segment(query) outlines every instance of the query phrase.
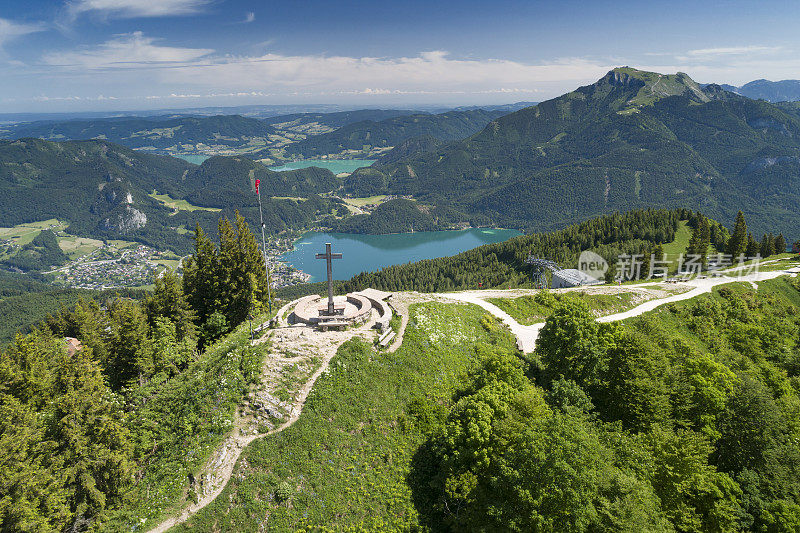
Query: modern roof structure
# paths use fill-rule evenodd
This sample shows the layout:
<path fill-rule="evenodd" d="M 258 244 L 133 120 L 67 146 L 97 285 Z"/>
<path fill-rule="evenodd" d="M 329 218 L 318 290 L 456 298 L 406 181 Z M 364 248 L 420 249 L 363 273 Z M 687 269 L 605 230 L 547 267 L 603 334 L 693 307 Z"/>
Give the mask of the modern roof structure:
<path fill-rule="evenodd" d="M 563 269 L 552 272 L 552 288 L 565 288 L 586 285 L 591 285 L 602 284 L 604 281 L 598 280 L 579 270 L 575 269 Z"/>

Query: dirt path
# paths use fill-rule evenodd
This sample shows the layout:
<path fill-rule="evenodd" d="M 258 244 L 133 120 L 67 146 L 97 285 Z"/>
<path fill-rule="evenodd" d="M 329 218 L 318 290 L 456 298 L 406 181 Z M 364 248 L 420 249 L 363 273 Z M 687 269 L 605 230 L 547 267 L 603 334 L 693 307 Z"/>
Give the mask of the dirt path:
<path fill-rule="evenodd" d="M 481 294 L 470 292 L 462 293 L 441 293 L 436 295 L 441 298 L 460 301 L 477 305 L 484 309 L 502 321 L 511 331 L 517 339 L 517 346 L 524 353 L 531 353 L 535 347 L 535 342 L 544 323 L 535 324 L 530 326 L 523 325 L 519 323 L 507 313 L 495 305 L 483 299 Z M 487 297 L 495 297 L 492 295 L 487 295 Z"/>
<path fill-rule="evenodd" d="M 197 503 L 193 503 L 182 509 L 179 515 L 166 519 L 147 533 L 162 533 L 175 526 L 184 522 L 213 501 L 224 489 L 232 474 L 242 450 L 249 444 L 256 439 L 278 433 L 292 426 L 298 419 L 305 403 L 317 379 L 325 372 L 340 346 L 348 340 L 356 336 L 371 338 L 376 334 L 368 329 L 358 329 L 339 332 L 335 331 L 321 333 L 305 327 L 287 327 L 268 331 L 257 343 L 261 343 L 271 338 L 281 343 L 281 350 L 276 350 L 269 354 L 265 362 L 262 379 L 268 379 L 275 374 L 275 367 L 298 360 L 295 351 L 306 350 L 314 350 L 314 354 L 322 359 L 321 364 L 296 392 L 284 422 L 270 431 L 262 433 L 252 427 L 252 419 L 237 416 L 233 432 L 212 455 L 198 478 L 203 480 L 201 493 Z M 293 357 L 286 357 L 281 354 L 293 354 Z"/>
<path fill-rule="evenodd" d="M 626 311 L 598 318 L 597 322 L 614 322 L 638 316 L 666 304 L 692 298 L 711 291 L 716 286 L 734 282 L 748 282 L 754 285 L 758 282 L 776 278 L 783 275 L 797 275 L 800 271 L 799 267 L 786 270 L 756 273 L 734 278 L 724 276 L 713 278 L 689 280 L 680 284 L 677 288 L 683 288 L 685 292 L 650 300 Z M 439 299 L 462 301 L 480 306 L 506 324 L 517 339 L 518 348 L 524 353 L 532 352 L 544 323 L 527 326 L 521 324 L 497 306 L 484 300 L 484 298 L 519 296 L 523 294 L 533 294 L 539 291 L 527 290 L 489 291 L 472 291 L 452 293 L 440 293 L 435 295 Z M 610 289 L 616 289 L 615 287 L 589 286 L 580 288 L 588 293 L 608 294 Z M 627 289 L 643 287 L 647 285 L 637 285 L 617 288 L 623 292 Z"/>

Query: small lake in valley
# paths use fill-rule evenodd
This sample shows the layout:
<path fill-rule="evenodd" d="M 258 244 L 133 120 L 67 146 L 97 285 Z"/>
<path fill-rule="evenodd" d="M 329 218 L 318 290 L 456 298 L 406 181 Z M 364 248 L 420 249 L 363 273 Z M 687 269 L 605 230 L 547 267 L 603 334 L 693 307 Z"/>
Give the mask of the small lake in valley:
<path fill-rule="evenodd" d="M 384 267 L 427 259 L 449 256 L 486 244 L 504 241 L 522 234 L 517 230 L 485 228 L 475 228 L 464 230 L 423 232 L 383 235 L 371 235 L 313 232 L 306 233 L 294 243 L 294 249 L 282 256 L 281 260 L 311 276 L 310 282 L 322 281 L 326 280 L 326 261 L 315 259 L 316 253 L 324 253 L 326 242 L 331 242 L 333 251 L 342 254 L 344 258 L 333 260 L 334 279 L 344 280 L 365 271 L 374 271 Z"/>
<path fill-rule="evenodd" d="M 341 159 L 339 160 L 335 159 L 323 160 L 307 159 L 289 163 L 279 166 L 268 167 L 274 171 L 282 171 L 293 170 L 310 167 L 317 167 L 330 170 L 335 174 L 346 173 L 350 173 L 359 168 L 369 166 L 374 162 L 374 160 L 354 159 L 345 160 Z"/>

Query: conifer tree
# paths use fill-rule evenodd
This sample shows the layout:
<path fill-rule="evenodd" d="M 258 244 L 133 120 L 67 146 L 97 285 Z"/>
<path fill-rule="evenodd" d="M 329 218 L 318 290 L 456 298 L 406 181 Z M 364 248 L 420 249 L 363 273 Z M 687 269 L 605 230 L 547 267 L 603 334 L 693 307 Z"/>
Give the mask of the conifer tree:
<path fill-rule="evenodd" d="M 734 259 L 742 254 L 747 254 L 748 236 L 746 221 L 741 210 L 737 214 L 733 233 L 728 241 L 726 252 L 732 255 Z"/>
<path fill-rule="evenodd" d="M 67 494 L 60 476 L 48 469 L 45 463 L 52 449 L 43 438 L 42 429 L 38 423 L 36 415 L 29 407 L 11 395 L 0 393 L 0 495 L 0 531 L 58 531 L 70 520 L 71 514 L 66 504 Z"/>
<path fill-rule="evenodd" d="M 216 310 L 219 304 L 219 290 L 222 283 L 220 268 L 219 253 L 213 243 L 198 224 L 195 231 L 195 253 L 185 261 L 184 266 L 183 287 L 187 300 L 197 315 L 197 320 L 200 324 L 204 323 L 208 316 Z"/>
<path fill-rule="evenodd" d="M 760 247 L 759 243 L 755 239 L 751 232 L 748 236 L 747 246 L 745 250 L 745 255 L 748 257 L 754 257 L 760 254 Z"/>
<path fill-rule="evenodd" d="M 91 350 L 85 348 L 70 356 L 64 351 L 54 362 L 53 411 L 48 420 L 45 438 L 54 442 L 57 453 L 53 455 L 51 468 L 58 471 L 65 481 L 70 497 L 68 502 L 78 521 L 95 515 L 119 500 L 123 490 L 132 480 L 130 476 L 132 451 L 120 404 L 108 388 L 98 365 L 93 361 Z"/>
<path fill-rule="evenodd" d="M 225 273 L 224 277 L 226 284 L 223 299 L 223 307 L 228 323 L 234 326 L 245 320 L 250 313 L 260 310 L 262 302 L 266 301 L 267 289 L 267 278 L 263 258 L 254 235 L 250 230 L 245 219 L 236 210 L 234 227 L 224 218 L 220 224 L 220 252 L 221 268 Z"/>
<path fill-rule="evenodd" d="M 139 350 L 145 345 L 148 334 L 147 318 L 140 304 L 133 300 L 118 298 L 109 306 L 109 314 L 113 324 L 112 328 L 114 333 L 109 360 L 106 366 L 110 382 L 116 391 L 138 375 L 139 371 L 137 363 Z"/>
<path fill-rule="evenodd" d="M 700 263 L 705 266 L 707 263 L 708 248 L 711 242 L 711 229 L 707 218 L 701 214 L 698 213 L 695 226 L 686 251 L 687 255 L 694 255 L 699 256 Z"/>
<path fill-rule="evenodd" d="M 764 234 L 760 246 L 760 253 L 762 257 L 769 257 L 775 253 L 774 242 L 774 238 L 772 234 Z"/>
<path fill-rule="evenodd" d="M 654 253 L 652 248 L 648 248 L 642 259 L 642 263 L 640 273 L 640 279 L 649 279 L 651 275 L 651 260 L 654 259 Z"/>
<path fill-rule="evenodd" d="M 774 243 L 775 253 L 780 254 L 786 253 L 786 242 L 784 237 L 781 232 L 776 238 Z"/>
<path fill-rule="evenodd" d="M 169 318 L 175 325 L 177 341 L 190 340 L 195 340 L 197 336 L 197 329 L 195 324 L 196 314 L 189 304 L 182 287 L 180 277 L 171 270 L 167 270 L 160 278 L 156 279 L 153 293 L 146 298 L 145 304 L 150 328 L 154 327 L 158 317 Z"/>

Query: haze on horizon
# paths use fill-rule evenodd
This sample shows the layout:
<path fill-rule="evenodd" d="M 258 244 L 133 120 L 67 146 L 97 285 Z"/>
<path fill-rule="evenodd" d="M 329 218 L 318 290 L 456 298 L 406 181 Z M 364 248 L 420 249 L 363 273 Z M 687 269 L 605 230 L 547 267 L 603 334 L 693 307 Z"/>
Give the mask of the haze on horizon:
<path fill-rule="evenodd" d="M 800 78 L 800 37 L 796 30 L 800 3 L 772 0 L 757 3 L 730 1 L 699 3 L 682 0 L 657 6 L 624 0 L 613 2 L 540 1 L 452 2 L 410 0 L 403 3 L 302 1 L 267 3 L 239 0 L 30 0 L 4 3 L 0 9 L 0 75 L 4 81 L 0 98 L 0 113 L 163 109 L 184 107 L 334 103 L 346 106 L 458 105 L 542 101 L 598 79 L 612 67 L 623 65 L 666 73 L 684 71 L 697 81 L 740 85 L 754 79 Z"/>

